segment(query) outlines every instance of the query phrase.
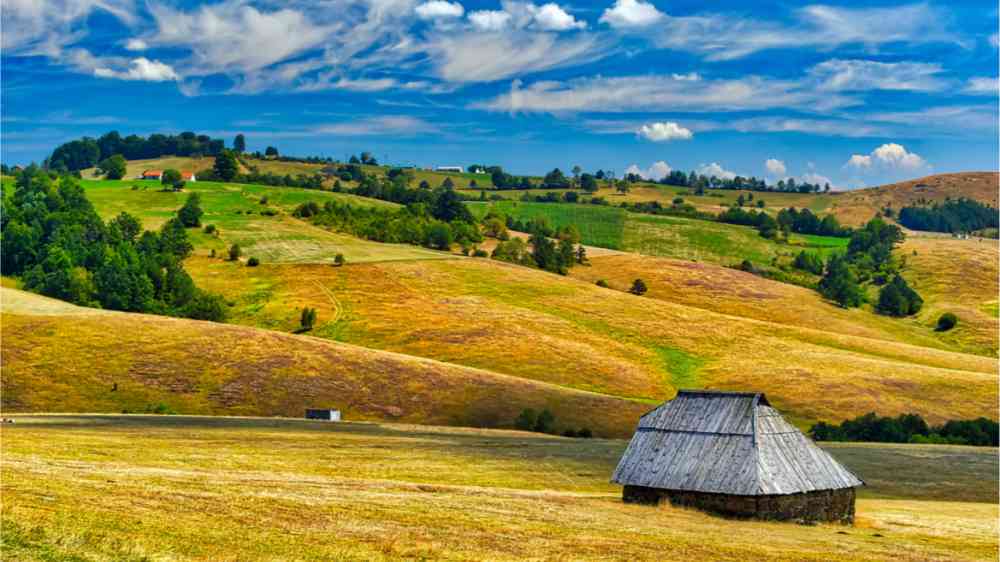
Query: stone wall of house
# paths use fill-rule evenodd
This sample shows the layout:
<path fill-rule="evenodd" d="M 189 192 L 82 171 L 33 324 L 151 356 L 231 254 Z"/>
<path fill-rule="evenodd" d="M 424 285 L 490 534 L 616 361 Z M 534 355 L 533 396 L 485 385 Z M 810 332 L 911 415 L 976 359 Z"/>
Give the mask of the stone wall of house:
<path fill-rule="evenodd" d="M 855 509 L 855 490 L 851 488 L 782 495 L 742 496 L 722 494 L 658 489 L 638 486 L 624 486 L 623 499 L 627 503 L 657 504 L 663 499 L 669 500 L 673 505 L 691 507 L 730 517 L 793 521 L 802 523 L 829 522 L 853 524 Z"/>

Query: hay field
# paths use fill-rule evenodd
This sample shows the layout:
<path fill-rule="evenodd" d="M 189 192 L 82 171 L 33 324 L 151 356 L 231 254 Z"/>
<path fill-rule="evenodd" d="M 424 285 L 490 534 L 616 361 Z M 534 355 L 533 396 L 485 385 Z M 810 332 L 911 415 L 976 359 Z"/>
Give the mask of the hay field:
<path fill-rule="evenodd" d="M 149 159 L 140 159 L 127 161 L 126 168 L 126 173 L 122 181 L 129 181 L 140 177 L 145 170 L 158 170 L 175 169 L 179 171 L 188 171 L 196 173 L 200 171 L 213 168 L 215 159 L 211 156 L 198 157 L 164 156 L 159 158 Z M 84 179 L 101 178 L 95 167 L 81 170 L 81 175 Z"/>
<path fill-rule="evenodd" d="M 568 439 L 513 432 L 387 424 L 328 423 L 270 419 L 196 418 L 165 416 L 14 416 L 16 423 L 2 425 L 2 543 L 5 557 L 25 561 L 78 560 L 383 560 L 416 559 L 475 560 L 576 559 L 633 560 L 919 561 L 932 560 L 967 561 L 996 560 L 998 526 L 996 449 L 931 446 L 836 445 L 829 450 L 870 484 L 860 489 L 855 527 L 725 520 L 688 509 L 626 505 L 620 501 L 620 488 L 607 482 L 626 441 Z"/>
<path fill-rule="evenodd" d="M 656 401 L 671 397 L 676 387 L 751 388 L 764 391 L 800 425 L 821 419 L 835 421 L 873 411 L 888 414 L 916 411 L 933 420 L 994 414 L 997 397 L 996 359 L 933 348 L 949 346 L 926 337 L 914 345 L 879 323 L 867 324 L 868 313 L 833 314 L 831 325 L 823 326 L 823 315 L 817 315 L 811 325 L 788 320 L 759 318 L 765 312 L 743 312 L 747 317 L 711 310 L 712 295 L 697 306 L 598 288 L 592 283 L 484 259 L 462 260 L 358 264 L 340 268 L 308 265 L 279 265 L 256 268 L 252 280 L 236 274 L 226 262 L 188 261 L 188 268 L 200 286 L 223 294 L 233 301 L 233 322 L 285 331 L 294 329 L 302 306 L 316 307 L 319 315 L 315 336 L 454 363 L 601 394 Z M 771 302 L 767 292 L 776 292 L 785 303 L 801 298 L 800 293 L 782 293 L 783 285 L 763 284 L 765 288 L 746 297 Z M 828 306 L 813 299 L 815 314 Z"/>
<path fill-rule="evenodd" d="M 298 416 L 308 407 L 336 406 L 352 420 L 394 420 L 428 424 L 509 427 L 523 408 L 548 408 L 555 414 L 558 430 L 588 428 L 600 435 L 624 435 L 648 405 L 445 363 L 325 341 L 318 338 L 215 323 L 87 309 L 4 287 L 0 289 L 3 316 L 2 333 L 3 411 L 142 412 L 160 407 L 183 414 Z"/>

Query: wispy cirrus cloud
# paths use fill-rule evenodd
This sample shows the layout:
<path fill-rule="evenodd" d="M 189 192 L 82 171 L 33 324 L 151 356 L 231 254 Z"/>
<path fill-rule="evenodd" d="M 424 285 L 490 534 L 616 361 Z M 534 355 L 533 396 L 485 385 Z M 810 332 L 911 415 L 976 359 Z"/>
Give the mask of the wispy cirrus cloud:
<path fill-rule="evenodd" d="M 887 63 L 868 60 L 853 60 L 833 59 L 818 64 L 809 69 L 808 74 L 816 82 L 819 88 L 830 91 L 902 90 L 909 91 L 938 91 L 947 87 L 948 82 L 940 77 L 943 71 L 942 65 L 938 63 L 904 62 Z"/>
<path fill-rule="evenodd" d="M 560 113 L 593 111 L 610 112 L 655 111 L 681 111 L 694 112 L 760 110 L 781 107 L 800 107 L 818 110 L 856 105 L 857 101 L 845 96 L 817 91 L 800 81 L 770 79 L 758 76 L 750 76 L 739 79 L 725 79 L 690 81 L 667 76 L 651 75 L 650 76 L 596 77 L 581 78 L 563 82 L 543 81 L 533 83 L 525 87 L 520 81 L 514 81 L 509 92 L 474 106 L 491 110 L 511 112 L 539 112 Z"/>
<path fill-rule="evenodd" d="M 926 3 L 874 8 L 848 8 L 823 5 L 811 5 L 795 10 L 793 14 L 794 22 L 738 17 L 720 13 L 685 16 L 673 16 L 660 12 L 654 6 L 635 0 L 621 0 L 604 14 L 601 21 L 616 29 L 628 30 L 653 24 L 647 36 L 658 47 L 695 53 L 715 61 L 736 59 L 764 50 L 783 48 L 813 48 L 826 49 L 855 44 L 872 52 L 882 45 L 902 43 L 962 42 L 958 34 L 950 30 L 948 12 Z"/>

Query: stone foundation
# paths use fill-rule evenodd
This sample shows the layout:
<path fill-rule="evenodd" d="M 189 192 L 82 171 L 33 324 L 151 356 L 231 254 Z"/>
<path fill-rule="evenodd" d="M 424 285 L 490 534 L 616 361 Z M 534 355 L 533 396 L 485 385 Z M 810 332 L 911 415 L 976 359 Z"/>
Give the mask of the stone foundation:
<path fill-rule="evenodd" d="M 628 503 L 637 503 L 655 505 L 665 498 L 676 506 L 693 507 L 704 511 L 729 517 L 789 521 L 802 523 L 829 522 L 853 524 L 855 511 L 855 489 L 850 488 L 783 495 L 744 496 L 660 489 L 625 485 L 623 492 L 623 500 Z"/>

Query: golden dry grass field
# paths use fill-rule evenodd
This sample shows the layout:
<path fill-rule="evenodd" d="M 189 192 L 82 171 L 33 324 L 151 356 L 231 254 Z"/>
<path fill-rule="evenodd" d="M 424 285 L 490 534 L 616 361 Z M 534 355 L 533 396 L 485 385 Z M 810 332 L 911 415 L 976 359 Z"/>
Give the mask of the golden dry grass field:
<path fill-rule="evenodd" d="M 726 520 L 687 509 L 622 504 L 620 488 L 607 481 L 627 442 L 619 440 L 569 439 L 516 432 L 385 424 L 307 422 L 303 420 L 208 418 L 161 416 L 13 416 L 15 423 L 2 425 L 2 546 L 5 559 L 24 561 L 157 560 L 235 561 L 312 560 L 568 560 L 981 561 L 997 559 L 997 449 L 938 446 L 831 445 L 827 449 L 869 484 L 859 490 L 856 525 L 806 525 Z"/>
<path fill-rule="evenodd" d="M 624 435 L 649 405 L 441 362 L 336 343 L 317 338 L 214 323 L 87 309 L 6 287 L 0 288 L 2 307 L 3 411 L 68 412 L 142 412 L 161 408 L 181 413 L 300 416 L 307 407 L 338 407 L 353 419 L 396 420 L 418 423 L 496 427 L 510 426 L 523 408 L 549 408 L 556 416 L 558 430 L 588 428 L 600 435 Z"/>
<path fill-rule="evenodd" d="M 233 322 L 284 331 L 295 330 L 302 306 L 316 307 L 318 315 L 314 336 L 479 368 L 562 386 L 614 396 L 657 401 L 671 397 L 678 386 L 762 390 L 797 422 L 841 419 L 874 411 L 890 415 L 914 410 L 934 420 L 994 414 L 997 397 L 996 358 L 957 352 L 916 324 L 902 329 L 865 311 L 838 311 L 803 289 L 739 275 L 736 284 L 695 296 L 656 298 L 673 294 L 656 284 L 651 296 L 637 297 L 618 290 L 597 288 L 593 283 L 485 259 L 356 264 L 338 268 L 305 264 L 261 266 L 248 275 L 239 273 L 230 262 L 198 258 L 186 264 L 199 285 L 232 299 Z M 676 283 L 695 282 L 706 270 L 692 265 Z M 766 307 L 774 303 L 797 306 L 769 319 Z M 729 269 L 715 268 L 712 275 L 733 276 Z M 831 321 L 823 323 L 828 308 Z M 611 256 L 599 260 L 629 259 Z"/>

